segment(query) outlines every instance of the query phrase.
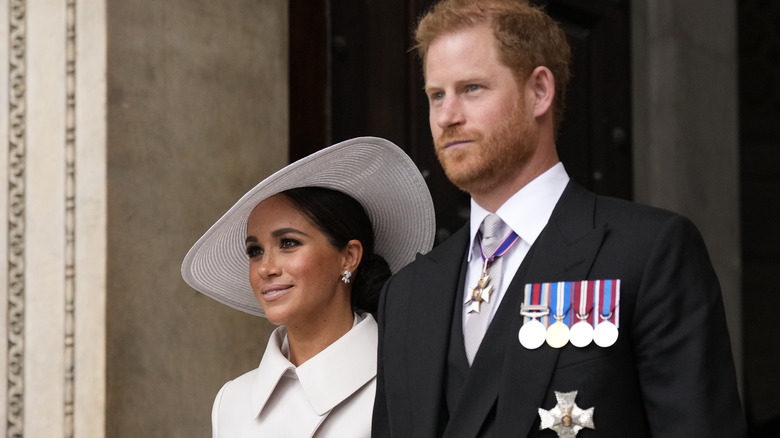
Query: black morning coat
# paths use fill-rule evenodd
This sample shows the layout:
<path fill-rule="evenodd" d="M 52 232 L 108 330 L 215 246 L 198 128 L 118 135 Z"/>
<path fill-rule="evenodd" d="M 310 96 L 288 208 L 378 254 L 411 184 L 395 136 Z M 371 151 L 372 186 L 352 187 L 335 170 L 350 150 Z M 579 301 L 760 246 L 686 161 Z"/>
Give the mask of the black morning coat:
<path fill-rule="evenodd" d="M 376 397 L 372 430 L 372 437 L 426 438 L 433 437 L 557 437 L 556 431 L 540 428 L 539 409 L 551 410 L 556 404 L 555 392 L 578 391 L 575 402 L 581 409 L 594 408 L 594 429 L 581 429 L 576 438 L 600 437 L 639 438 L 745 437 L 746 427 L 738 393 L 721 292 L 701 235 L 687 218 L 662 210 L 596 195 L 570 181 L 547 224 L 511 282 L 469 371 L 463 351 L 460 316 L 468 237 L 467 226 L 427 254 L 421 256 L 390 279 L 383 290 L 378 316 L 380 341 Z M 520 311 L 525 283 L 591 280 L 621 279 L 619 338 L 613 346 L 602 348 L 593 343 L 581 349 L 570 344 L 558 349 L 545 345 L 531 351 L 520 344 L 517 336 L 523 322 Z"/>

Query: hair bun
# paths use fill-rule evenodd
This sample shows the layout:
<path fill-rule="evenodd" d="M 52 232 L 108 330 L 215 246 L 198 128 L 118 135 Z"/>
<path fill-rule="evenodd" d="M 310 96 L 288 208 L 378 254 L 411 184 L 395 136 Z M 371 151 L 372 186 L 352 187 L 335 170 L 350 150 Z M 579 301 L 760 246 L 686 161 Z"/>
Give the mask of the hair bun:
<path fill-rule="evenodd" d="M 382 287 L 391 274 L 391 271 L 388 264 L 384 258 L 377 254 L 364 254 L 355 276 L 351 295 L 352 299 L 352 307 L 355 312 L 368 312 L 375 316 L 377 309 Z"/>

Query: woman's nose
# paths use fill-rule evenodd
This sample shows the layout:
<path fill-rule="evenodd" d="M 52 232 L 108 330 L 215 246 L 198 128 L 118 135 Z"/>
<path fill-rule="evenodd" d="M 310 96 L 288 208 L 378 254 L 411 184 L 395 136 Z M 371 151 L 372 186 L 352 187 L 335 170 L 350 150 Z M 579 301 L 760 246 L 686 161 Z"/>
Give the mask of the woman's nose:
<path fill-rule="evenodd" d="M 280 269 L 274 257 L 269 254 L 265 254 L 257 267 L 258 273 L 262 278 L 266 278 L 274 276 L 280 274 Z"/>

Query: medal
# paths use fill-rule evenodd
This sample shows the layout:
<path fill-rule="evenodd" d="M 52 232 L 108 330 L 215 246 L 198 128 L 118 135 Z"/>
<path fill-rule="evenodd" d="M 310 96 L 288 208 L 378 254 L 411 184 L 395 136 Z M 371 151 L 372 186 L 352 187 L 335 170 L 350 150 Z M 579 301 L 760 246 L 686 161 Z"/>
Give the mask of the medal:
<path fill-rule="evenodd" d="M 490 276 L 488 272 L 488 260 L 485 260 L 483 266 L 481 276 L 477 283 L 477 285 L 472 291 L 470 298 L 466 302 L 468 313 L 479 313 L 480 309 L 480 305 L 483 301 L 488 303 L 494 288 L 490 283 Z"/>
<path fill-rule="evenodd" d="M 551 309 L 555 309 L 554 317 L 556 321 L 547 327 L 546 338 L 547 344 L 554 348 L 561 348 L 569 342 L 569 328 L 566 322 L 567 316 L 570 306 L 569 300 L 571 288 L 571 283 L 566 283 L 560 282 L 551 284 L 555 290 L 551 292 Z"/>
<path fill-rule="evenodd" d="M 575 284 L 572 300 L 572 307 L 577 306 L 578 311 L 574 314 L 578 320 L 571 328 L 569 334 L 571 343 L 576 347 L 582 348 L 590 344 L 593 340 L 593 327 L 587 320 L 593 305 L 592 282 L 584 281 Z M 589 289 L 591 293 L 588 293 Z"/>
<path fill-rule="evenodd" d="M 608 320 L 601 321 L 593 331 L 593 339 L 596 344 L 601 347 L 610 347 L 615 343 L 618 337 L 618 330 L 616 326 Z"/>
<path fill-rule="evenodd" d="M 595 328 L 593 333 L 594 341 L 599 347 L 610 347 L 617 341 L 619 334 L 617 324 L 619 320 L 617 315 L 619 310 L 620 280 L 602 280 L 600 285 L 596 285 L 599 292 L 596 296 L 600 301 L 599 305 L 600 311 L 598 324 Z"/>
<path fill-rule="evenodd" d="M 483 265 L 481 276 L 471 294 L 470 298 L 463 304 L 467 304 L 467 313 L 480 313 L 480 304 L 483 302 L 490 302 L 491 295 L 494 290 L 488 270 L 491 263 L 497 258 L 503 256 L 520 238 L 513 230 L 490 257 L 486 257 L 482 249 L 481 234 L 480 237 L 480 251 L 482 255 Z"/>
<path fill-rule="evenodd" d="M 545 342 L 546 334 L 546 329 L 544 324 L 537 319 L 549 315 L 549 309 L 547 306 L 535 305 L 530 305 L 522 304 L 520 313 L 528 319 L 521 327 L 518 334 L 518 338 L 522 346 L 532 350 L 538 348 Z"/>
<path fill-rule="evenodd" d="M 580 318 L 580 314 L 576 316 L 581 319 L 571 327 L 569 335 L 571 344 L 577 347 L 584 347 L 590 344 L 594 338 L 594 330 L 590 323 L 586 321 L 587 317 Z"/>
<path fill-rule="evenodd" d="M 522 346 L 532 350 L 540 347 L 545 342 L 546 330 L 543 324 L 536 319 L 532 319 L 532 320 L 524 324 L 521 328 L 518 335 L 519 340 Z"/>
<path fill-rule="evenodd" d="M 593 418 L 595 408 L 593 407 L 583 410 L 576 405 L 575 401 L 578 391 L 574 391 L 566 393 L 555 391 L 555 394 L 557 402 L 556 406 L 549 410 L 539 408 L 538 412 L 540 419 L 540 430 L 546 429 L 550 429 L 556 432 L 559 438 L 575 438 L 578 432 L 584 428 L 595 429 Z"/>
<path fill-rule="evenodd" d="M 569 342 L 570 330 L 567 325 L 560 320 L 558 320 L 547 328 L 545 339 L 548 345 L 554 348 L 561 348 Z"/>

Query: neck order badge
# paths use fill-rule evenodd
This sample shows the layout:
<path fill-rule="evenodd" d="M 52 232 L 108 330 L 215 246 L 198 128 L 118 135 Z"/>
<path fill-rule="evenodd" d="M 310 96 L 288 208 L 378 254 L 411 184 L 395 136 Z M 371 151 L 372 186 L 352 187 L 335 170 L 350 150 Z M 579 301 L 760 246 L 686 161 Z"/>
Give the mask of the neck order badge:
<path fill-rule="evenodd" d="M 494 289 L 489 273 L 489 269 L 492 263 L 498 258 L 506 254 L 519 239 L 519 237 L 513 230 L 495 250 L 489 258 L 485 254 L 485 249 L 482 244 L 482 239 L 480 236 L 480 248 L 483 261 L 483 266 L 481 276 L 477 283 L 477 286 L 473 289 L 470 298 L 464 303 L 468 306 L 467 313 L 480 313 L 480 303 L 490 301 L 490 297 Z M 485 239 L 487 242 L 487 235 Z"/>

